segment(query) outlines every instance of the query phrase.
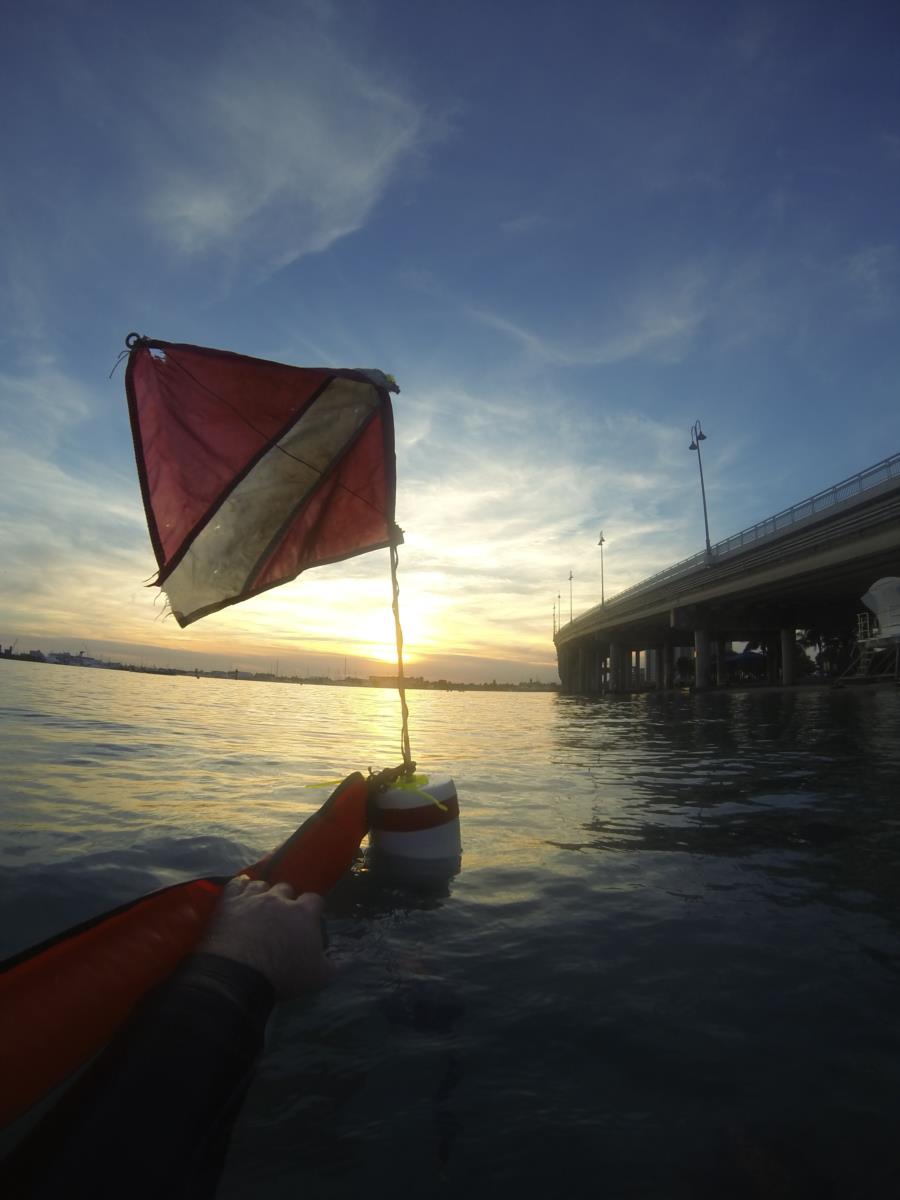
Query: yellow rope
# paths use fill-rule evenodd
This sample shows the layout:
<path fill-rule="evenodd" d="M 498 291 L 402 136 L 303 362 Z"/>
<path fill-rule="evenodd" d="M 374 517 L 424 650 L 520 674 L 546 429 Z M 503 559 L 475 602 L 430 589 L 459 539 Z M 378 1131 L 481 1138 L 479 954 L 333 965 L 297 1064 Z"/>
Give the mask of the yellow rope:
<path fill-rule="evenodd" d="M 398 688 L 400 699 L 402 719 L 401 740 L 401 749 L 405 770 L 411 774 L 415 766 L 412 760 L 409 736 L 409 715 L 405 692 L 405 682 L 403 662 L 403 636 L 399 611 L 399 585 L 397 576 L 398 558 L 398 546 L 403 534 L 395 525 L 392 531 L 390 549 L 390 562 L 393 597 L 392 604 L 395 626 L 398 666 Z"/>

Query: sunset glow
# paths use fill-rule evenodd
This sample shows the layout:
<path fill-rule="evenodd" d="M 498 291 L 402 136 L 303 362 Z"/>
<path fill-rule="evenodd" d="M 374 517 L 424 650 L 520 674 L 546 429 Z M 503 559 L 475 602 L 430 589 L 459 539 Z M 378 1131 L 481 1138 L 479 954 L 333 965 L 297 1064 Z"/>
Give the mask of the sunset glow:
<path fill-rule="evenodd" d="M 118 12 L 57 8 L 50 41 L 40 9 L 22 8 L 1 85 L 16 98 L 5 185 L 0 531 L 3 544 L 0 643 L 94 652 L 128 661 L 330 675 L 387 673 L 395 660 L 390 581 L 384 552 L 308 573 L 289 585 L 180 631 L 147 581 L 154 574 L 125 410 L 122 366 L 107 378 L 129 330 L 301 365 L 372 366 L 395 375 L 402 390 L 395 398 L 401 602 L 407 664 L 415 674 L 464 680 L 557 678 L 552 624 L 597 603 L 600 591 L 599 529 L 604 529 L 606 597 L 702 547 L 703 518 L 687 430 L 701 416 L 711 532 L 715 542 L 899 449 L 900 115 L 892 39 L 864 22 L 848 42 L 841 23 L 811 27 L 788 5 L 693 8 L 598 6 L 462 9 L 449 24 L 429 5 L 402 10 L 275 1 L 264 13 L 225 1 L 212 40 L 201 14 L 178 8 L 179 39 L 157 36 L 175 8 L 129 13 L 126 40 Z"/>

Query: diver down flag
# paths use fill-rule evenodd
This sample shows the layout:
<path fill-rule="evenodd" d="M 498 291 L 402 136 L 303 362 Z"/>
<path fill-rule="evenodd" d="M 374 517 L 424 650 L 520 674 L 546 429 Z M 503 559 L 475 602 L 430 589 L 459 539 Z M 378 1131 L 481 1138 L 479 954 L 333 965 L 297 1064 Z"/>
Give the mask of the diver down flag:
<path fill-rule="evenodd" d="M 182 627 L 206 615 L 291 580 L 310 567 L 336 562 L 400 541 L 395 524 L 396 465 L 390 391 L 399 389 L 378 371 L 301 368 L 190 345 L 169 343 L 130 335 L 126 388 L 138 470 L 150 535 L 159 568 L 156 584 L 165 590 L 174 616 Z"/>

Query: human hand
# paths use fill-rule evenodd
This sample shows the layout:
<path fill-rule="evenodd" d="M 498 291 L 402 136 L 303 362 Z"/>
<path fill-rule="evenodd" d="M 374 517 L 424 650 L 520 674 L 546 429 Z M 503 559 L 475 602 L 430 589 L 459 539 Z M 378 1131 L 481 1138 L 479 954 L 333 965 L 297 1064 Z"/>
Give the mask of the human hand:
<path fill-rule="evenodd" d="M 298 896 L 288 883 L 278 883 L 274 885 L 242 875 L 231 880 L 226 886 L 209 928 L 197 948 L 198 952 L 220 955 L 256 969 L 270 981 L 278 999 L 287 999 L 324 986 L 331 979 L 333 968 L 323 951 L 321 923 L 324 902 L 320 896 L 310 892 Z"/>

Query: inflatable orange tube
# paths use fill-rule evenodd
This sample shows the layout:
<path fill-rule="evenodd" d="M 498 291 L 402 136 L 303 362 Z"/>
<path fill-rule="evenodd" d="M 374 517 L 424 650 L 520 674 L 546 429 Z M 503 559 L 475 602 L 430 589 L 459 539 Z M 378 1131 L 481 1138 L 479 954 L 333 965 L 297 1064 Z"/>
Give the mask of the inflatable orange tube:
<path fill-rule="evenodd" d="M 0 964 L 0 1079 L 4 1080 L 0 1100 L 0 1125 L 13 1121 L 101 1049 L 119 1029 L 141 998 L 170 974 L 199 941 L 229 877 L 199 879 L 165 888 L 75 927 Z M 273 855 L 245 869 L 254 878 L 289 883 L 298 893 L 308 891 L 326 894 L 347 870 L 369 828 L 370 782 L 356 772 L 343 781 L 318 812 L 309 818 Z"/>

